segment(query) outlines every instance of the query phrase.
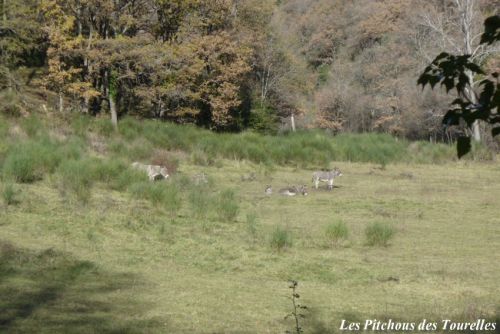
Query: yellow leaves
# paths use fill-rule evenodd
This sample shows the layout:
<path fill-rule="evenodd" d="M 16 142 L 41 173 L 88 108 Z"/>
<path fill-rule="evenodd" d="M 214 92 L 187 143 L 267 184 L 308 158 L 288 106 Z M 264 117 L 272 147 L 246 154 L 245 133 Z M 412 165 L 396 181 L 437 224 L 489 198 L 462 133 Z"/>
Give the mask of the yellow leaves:
<path fill-rule="evenodd" d="M 249 64 L 250 58 L 250 49 L 234 41 L 229 34 L 225 32 L 212 35 L 204 36 L 194 41 L 198 47 L 196 53 L 198 59 L 202 62 L 203 66 L 200 78 L 203 82 L 199 89 L 202 100 L 210 106 L 212 119 L 215 126 L 220 127 L 226 126 L 232 121 L 231 111 L 238 107 L 241 103 L 240 94 L 241 87 L 246 75 L 251 69 Z"/>

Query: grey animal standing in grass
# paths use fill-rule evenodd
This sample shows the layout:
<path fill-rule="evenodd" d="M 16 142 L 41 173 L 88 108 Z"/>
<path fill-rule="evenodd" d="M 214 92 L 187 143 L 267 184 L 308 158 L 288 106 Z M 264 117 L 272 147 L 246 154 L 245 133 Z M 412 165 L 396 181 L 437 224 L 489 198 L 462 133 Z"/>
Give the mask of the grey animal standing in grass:
<path fill-rule="evenodd" d="M 294 196 L 298 194 L 303 194 L 301 195 L 306 196 L 308 195 L 307 188 L 304 184 L 303 186 L 299 187 L 294 186 L 280 189 L 279 192 L 281 195 L 288 196 Z"/>
<path fill-rule="evenodd" d="M 265 194 L 267 195 L 271 195 L 272 193 L 272 189 L 271 185 L 267 185 L 265 190 Z"/>
<path fill-rule="evenodd" d="M 167 169 L 168 168 L 158 165 L 148 165 L 137 162 L 133 162 L 135 163 L 132 163 L 132 167 L 138 170 L 144 171 L 148 174 L 149 180 L 154 181 L 158 180 L 167 179 L 169 176 Z"/>
<path fill-rule="evenodd" d="M 322 182 L 327 182 L 327 184 L 328 190 L 332 190 L 334 186 L 333 182 L 335 177 L 341 176 L 343 175 L 342 173 L 338 168 L 334 168 L 334 170 L 328 171 L 317 171 L 313 173 L 313 177 L 312 179 L 314 183 L 315 189 L 318 189 L 320 180 Z"/>

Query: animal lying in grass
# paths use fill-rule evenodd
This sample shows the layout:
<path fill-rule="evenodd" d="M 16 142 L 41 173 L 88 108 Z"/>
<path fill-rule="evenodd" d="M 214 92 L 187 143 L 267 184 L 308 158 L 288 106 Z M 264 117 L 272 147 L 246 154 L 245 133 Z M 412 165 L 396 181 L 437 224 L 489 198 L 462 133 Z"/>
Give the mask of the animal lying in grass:
<path fill-rule="evenodd" d="M 334 170 L 328 171 L 317 171 L 313 173 L 313 177 L 312 179 L 314 183 L 315 189 L 318 189 L 320 180 L 322 182 L 327 182 L 327 186 L 328 190 L 332 190 L 334 186 L 334 178 L 343 175 L 341 171 L 337 168 L 335 166 Z"/>
<path fill-rule="evenodd" d="M 304 185 L 299 187 L 294 186 L 280 189 L 279 192 L 279 194 L 286 196 L 294 196 L 298 194 L 302 194 L 303 196 L 307 196 L 308 194 L 307 187 Z"/>
<path fill-rule="evenodd" d="M 132 167 L 138 170 L 144 171 L 148 174 L 149 180 L 153 181 L 167 179 L 169 176 L 167 169 L 168 168 L 158 165 L 151 165 L 143 164 L 138 162 L 134 162 L 133 164 L 132 162 Z"/>

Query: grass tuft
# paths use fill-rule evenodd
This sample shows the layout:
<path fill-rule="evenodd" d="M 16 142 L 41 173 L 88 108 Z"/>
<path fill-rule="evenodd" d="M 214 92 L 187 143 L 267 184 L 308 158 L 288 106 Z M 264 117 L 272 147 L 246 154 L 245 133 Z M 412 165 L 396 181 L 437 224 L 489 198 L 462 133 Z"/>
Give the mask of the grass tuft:
<path fill-rule="evenodd" d="M 89 202 L 91 195 L 91 190 L 94 180 L 92 172 L 92 160 L 66 160 L 58 167 L 57 173 L 59 178 L 61 194 L 65 195 L 68 191 L 74 195 L 79 202 L 86 204 Z"/>
<path fill-rule="evenodd" d="M 291 232 L 286 228 L 280 227 L 282 226 L 277 226 L 273 231 L 270 238 L 270 244 L 271 248 L 277 251 L 281 251 L 291 247 L 293 243 L 292 244 L 292 239 Z"/>
<path fill-rule="evenodd" d="M 379 222 L 375 222 L 367 226 L 365 230 L 365 234 L 367 242 L 367 245 L 372 246 L 380 246 L 387 247 L 395 232 L 394 228 L 386 223 Z"/>
<path fill-rule="evenodd" d="M 337 245 L 348 238 L 349 234 L 347 225 L 343 222 L 341 221 L 337 221 L 339 222 L 332 223 L 326 226 L 325 232 L 325 236 L 329 245 L 331 246 L 335 246 Z"/>
<path fill-rule="evenodd" d="M 217 213 L 219 218 L 223 221 L 227 222 L 234 221 L 239 213 L 239 204 L 234 191 L 229 189 L 221 192 L 218 198 L 217 207 Z"/>
<path fill-rule="evenodd" d="M 17 198 L 17 191 L 15 188 L 13 184 L 9 183 L 8 184 L 4 184 L 2 191 L 2 196 L 3 200 L 6 205 L 14 205 L 19 203 L 19 201 Z"/>

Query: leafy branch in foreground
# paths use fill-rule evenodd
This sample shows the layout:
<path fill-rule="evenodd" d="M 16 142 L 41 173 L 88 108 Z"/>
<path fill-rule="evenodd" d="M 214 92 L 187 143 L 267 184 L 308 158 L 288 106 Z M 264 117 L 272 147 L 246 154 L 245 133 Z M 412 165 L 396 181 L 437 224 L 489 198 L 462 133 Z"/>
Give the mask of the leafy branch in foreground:
<path fill-rule="evenodd" d="M 498 113 L 500 102 L 500 88 L 499 73 L 495 72 L 488 74 L 479 66 L 471 61 L 471 55 L 454 55 L 444 52 L 436 57 L 431 64 L 427 66 L 419 78 L 417 83 L 423 87 L 430 85 L 433 89 L 438 83 L 446 88 L 447 93 L 455 89 L 458 97 L 452 103 L 452 107 L 445 115 L 442 122 L 445 127 L 459 125 L 461 120 L 465 122 L 470 129 L 477 120 L 484 121 L 494 126 L 500 123 L 500 117 Z M 500 41 L 500 16 L 496 15 L 486 19 L 484 23 L 485 28 L 480 41 L 480 45 L 490 45 Z M 470 136 L 461 136 L 457 142 L 457 152 L 459 159 L 471 150 Z M 477 75 L 485 78 L 479 83 L 480 93 L 474 92 L 472 85 L 472 78 Z M 500 125 L 492 128 L 492 136 L 500 135 Z"/>
<path fill-rule="evenodd" d="M 284 317 L 287 319 L 290 317 L 293 317 L 295 321 L 295 325 L 294 332 L 297 334 L 303 333 L 300 323 L 299 319 L 305 318 L 305 315 L 301 313 L 301 310 L 306 310 L 307 306 L 299 304 L 298 303 L 300 296 L 297 292 L 298 281 L 292 280 L 291 279 L 289 288 L 292 289 L 292 295 L 290 298 L 293 304 L 293 311 Z M 292 334 L 292 331 L 287 330 L 285 333 L 288 334 Z"/>

